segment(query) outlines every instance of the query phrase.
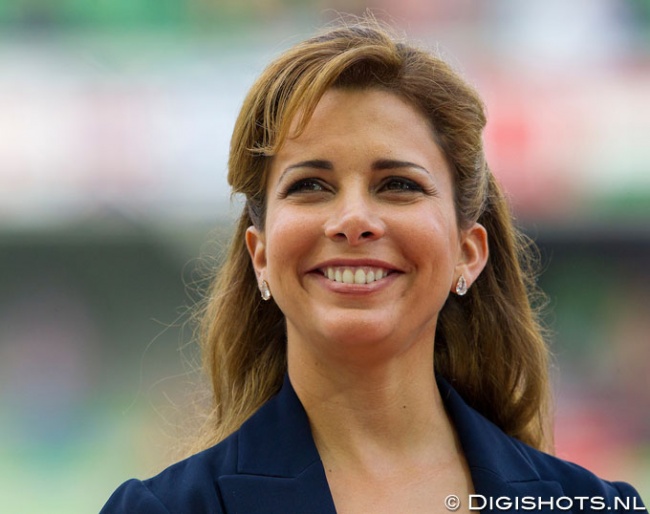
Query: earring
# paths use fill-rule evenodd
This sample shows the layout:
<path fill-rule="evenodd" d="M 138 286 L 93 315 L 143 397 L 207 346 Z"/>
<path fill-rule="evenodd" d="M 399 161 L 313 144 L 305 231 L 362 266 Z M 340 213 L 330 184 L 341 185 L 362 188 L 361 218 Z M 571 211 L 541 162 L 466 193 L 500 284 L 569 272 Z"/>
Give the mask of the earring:
<path fill-rule="evenodd" d="M 462 296 L 464 296 L 467 292 L 468 288 L 466 280 L 462 274 L 458 279 L 455 290 L 457 295 Z"/>
<path fill-rule="evenodd" d="M 261 296 L 264 301 L 267 301 L 272 297 L 269 287 L 268 283 L 264 280 L 262 280 L 260 286 L 259 285 Z"/>

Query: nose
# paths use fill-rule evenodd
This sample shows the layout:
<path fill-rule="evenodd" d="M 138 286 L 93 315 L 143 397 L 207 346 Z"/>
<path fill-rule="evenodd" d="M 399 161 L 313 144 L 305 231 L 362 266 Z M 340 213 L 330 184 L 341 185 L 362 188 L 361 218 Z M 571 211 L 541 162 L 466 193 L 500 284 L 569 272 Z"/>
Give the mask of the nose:
<path fill-rule="evenodd" d="M 325 235 L 335 241 L 346 241 L 350 245 L 354 246 L 381 238 L 386 230 L 381 218 L 371 204 L 371 200 L 360 196 L 352 198 L 341 197 L 332 211 L 325 225 Z"/>

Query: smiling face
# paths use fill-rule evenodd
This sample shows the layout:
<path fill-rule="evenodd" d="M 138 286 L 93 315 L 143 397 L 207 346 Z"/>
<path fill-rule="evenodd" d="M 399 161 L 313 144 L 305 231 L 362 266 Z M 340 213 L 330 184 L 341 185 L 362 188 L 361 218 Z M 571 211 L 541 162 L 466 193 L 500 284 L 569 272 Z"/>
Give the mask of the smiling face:
<path fill-rule="evenodd" d="M 264 231 L 251 227 L 247 233 L 247 243 L 257 275 L 268 282 L 274 299 L 286 317 L 289 356 L 306 352 L 318 358 L 345 358 L 384 359 L 416 348 L 432 351 L 437 315 L 461 273 L 470 285 L 484 266 L 487 255 L 487 243 L 484 229 L 479 224 L 460 232 L 456 217 L 451 173 L 441 150 L 436 146 L 429 123 L 415 108 L 389 92 L 377 90 L 331 90 L 325 93 L 301 136 L 287 140 L 272 160 L 267 183 L 267 209 Z"/>

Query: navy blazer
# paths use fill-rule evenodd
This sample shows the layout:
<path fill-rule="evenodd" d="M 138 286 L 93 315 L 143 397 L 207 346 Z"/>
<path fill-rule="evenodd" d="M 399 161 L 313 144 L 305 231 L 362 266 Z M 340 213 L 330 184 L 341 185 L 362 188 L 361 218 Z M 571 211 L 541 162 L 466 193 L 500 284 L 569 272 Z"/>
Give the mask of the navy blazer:
<path fill-rule="evenodd" d="M 144 481 L 128 480 L 114 492 L 99 514 L 335 514 L 335 508 L 322 463 L 313 440 L 307 415 L 286 376 L 281 391 L 260 408 L 239 430 L 215 446 L 171 466 L 155 477 Z M 438 385 L 447 410 L 455 426 L 469 466 L 476 495 L 469 504 L 486 512 L 555 512 L 648 512 L 634 488 L 626 483 L 604 481 L 583 468 L 538 451 L 509 436 L 469 406 L 445 380 L 438 378 Z M 436 511 L 445 509 L 434 505 Z"/>

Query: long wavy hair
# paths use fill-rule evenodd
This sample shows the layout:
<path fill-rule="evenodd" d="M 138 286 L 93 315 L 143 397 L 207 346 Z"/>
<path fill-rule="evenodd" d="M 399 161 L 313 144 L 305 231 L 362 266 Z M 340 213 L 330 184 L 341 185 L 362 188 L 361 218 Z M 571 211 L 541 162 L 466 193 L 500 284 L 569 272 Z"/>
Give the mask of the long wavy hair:
<path fill-rule="evenodd" d="M 440 313 L 435 338 L 434 371 L 447 379 L 468 403 L 507 433 L 532 446 L 548 451 L 552 448 L 549 407 L 548 352 L 539 318 L 543 295 L 536 289 L 534 246 L 515 228 L 509 206 L 487 164 L 483 149 L 482 132 L 486 122 L 485 108 L 478 94 L 444 60 L 393 35 L 390 29 L 370 18 L 337 25 L 285 51 L 266 68 L 246 96 L 231 138 L 228 179 L 234 193 L 242 193 L 247 200 L 223 263 L 218 271 L 201 312 L 200 340 L 204 370 L 211 379 L 213 402 L 193 452 L 216 443 L 234 431 L 280 388 L 287 365 L 285 319 L 274 301 L 261 302 L 255 273 L 244 241 L 248 226 L 264 227 L 266 205 L 265 192 L 268 170 L 274 154 L 290 134 L 290 126 L 295 120 L 298 134 L 304 129 L 322 95 L 330 88 L 378 89 L 392 93 L 414 106 L 430 121 L 433 137 L 446 156 L 454 177 L 455 204 L 460 228 L 468 227 L 478 220 L 488 231 L 490 252 L 487 265 L 465 297 L 450 295 Z"/>

